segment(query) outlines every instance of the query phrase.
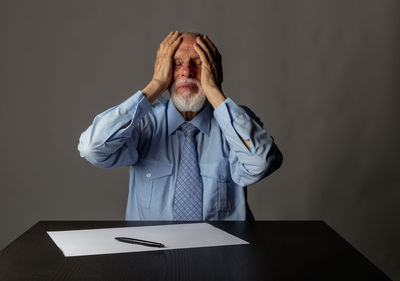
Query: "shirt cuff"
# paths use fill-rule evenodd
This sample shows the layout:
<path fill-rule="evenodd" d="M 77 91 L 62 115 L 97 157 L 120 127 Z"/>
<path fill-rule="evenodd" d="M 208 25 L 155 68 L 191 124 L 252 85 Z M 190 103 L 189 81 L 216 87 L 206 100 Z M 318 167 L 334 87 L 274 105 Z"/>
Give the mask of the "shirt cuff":
<path fill-rule="evenodd" d="M 228 125 L 232 124 L 233 119 L 234 120 L 238 118 L 237 117 L 246 113 L 244 109 L 239 106 L 235 103 L 229 98 L 227 98 L 224 102 L 219 105 L 214 111 L 214 116 L 219 124 L 220 127 L 222 131 L 224 131 Z"/>
<path fill-rule="evenodd" d="M 250 136 L 251 128 L 253 125 L 250 118 L 247 115 L 244 109 L 236 104 L 229 98 L 228 98 L 214 110 L 214 116 L 218 123 L 222 131 L 230 144 L 238 149 L 252 153 L 254 153 L 254 144 Z M 239 137 L 239 136 L 245 140 L 250 141 L 250 149 L 247 147 Z"/>
<path fill-rule="evenodd" d="M 146 96 L 139 90 L 129 98 L 123 102 L 118 106 L 119 108 L 119 114 L 123 116 L 127 116 L 131 117 L 129 119 L 141 120 L 143 117 L 145 115 L 150 111 L 152 107 L 151 103 L 147 100 Z"/>

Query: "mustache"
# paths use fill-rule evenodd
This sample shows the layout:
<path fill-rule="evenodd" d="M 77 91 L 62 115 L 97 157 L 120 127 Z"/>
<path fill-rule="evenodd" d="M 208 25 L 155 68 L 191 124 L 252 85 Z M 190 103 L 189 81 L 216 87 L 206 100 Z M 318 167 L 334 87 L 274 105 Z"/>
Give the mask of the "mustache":
<path fill-rule="evenodd" d="M 177 79 L 173 84 L 172 87 L 176 87 L 175 88 L 181 84 L 187 83 L 191 83 L 196 84 L 197 87 L 200 88 L 201 88 L 201 83 L 197 79 L 187 78 L 179 78 L 181 79 Z"/>

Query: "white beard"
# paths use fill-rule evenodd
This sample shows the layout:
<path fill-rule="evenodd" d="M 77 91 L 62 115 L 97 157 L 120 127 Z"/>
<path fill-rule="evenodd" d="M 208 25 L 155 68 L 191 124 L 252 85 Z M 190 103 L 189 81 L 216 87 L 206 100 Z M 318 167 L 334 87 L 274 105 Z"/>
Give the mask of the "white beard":
<path fill-rule="evenodd" d="M 202 109 L 205 104 L 206 100 L 206 96 L 201 87 L 201 83 L 197 80 L 188 78 L 186 79 L 179 79 L 174 82 L 170 89 L 171 98 L 175 106 L 179 111 L 184 112 L 193 112 L 197 113 Z M 180 94 L 176 93 L 176 83 L 189 82 L 197 84 L 198 91 L 196 93 L 192 93 L 188 90 Z"/>

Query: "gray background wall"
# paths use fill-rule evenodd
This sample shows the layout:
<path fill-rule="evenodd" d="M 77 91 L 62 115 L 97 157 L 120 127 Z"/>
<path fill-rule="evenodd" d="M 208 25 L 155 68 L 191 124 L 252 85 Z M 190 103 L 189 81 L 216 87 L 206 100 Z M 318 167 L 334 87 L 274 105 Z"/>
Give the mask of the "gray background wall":
<path fill-rule="evenodd" d="M 1 130 L 0 193 L 1 249 L 39 220 L 123 220 L 128 188 L 128 169 L 101 170 L 80 159 L 77 149 L 79 134 L 88 127 L 95 115 L 121 102 L 149 82 L 152 76 L 155 53 L 161 40 L 173 29 L 195 30 L 207 33 L 222 52 L 225 76 L 223 91 L 239 104 L 247 104 L 261 118 L 270 134 L 274 136 L 284 155 L 284 163 L 280 170 L 249 189 L 249 200 L 257 220 L 324 220 L 393 279 L 400 280 L 399 201 L 400 192 L 399 153 L 400 134 L 399 119 L 400 22 L 398 1 L 166 1 L 146 0 L 139 4 L 133 1 L 0 1 L 0 126 Z"/>

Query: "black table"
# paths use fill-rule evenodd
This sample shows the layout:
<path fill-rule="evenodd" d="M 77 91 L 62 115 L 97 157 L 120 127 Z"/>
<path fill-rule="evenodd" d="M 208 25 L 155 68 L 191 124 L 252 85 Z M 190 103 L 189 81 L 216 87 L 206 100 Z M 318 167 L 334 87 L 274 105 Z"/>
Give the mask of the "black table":
<path fill-rule="evenodd" d="M 46 231 L 136 226 L 177 223 L 176 222 L 110 221 L 41 221 L 35 225 L 4 249 L 0 256 L 0 280 L 27 280 L 31 281 L 60 280 L 86 281 L 91 280 L 101 281 L 122 280 L 191 280 L 227 280 L 231 281 L 274 280 L 391 280 L 328 226 L 322 221 L 267 221 L 245 222 L 209 222 L 217 227 L 250 242 L 250 245 L 241 245 L 129 253 L 74 257 L 64 257 L 62 253 L 49 237 Z"/>

